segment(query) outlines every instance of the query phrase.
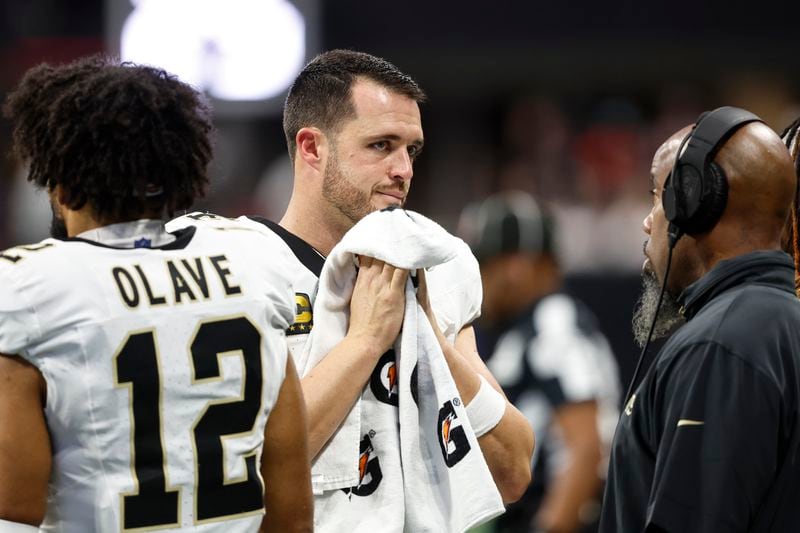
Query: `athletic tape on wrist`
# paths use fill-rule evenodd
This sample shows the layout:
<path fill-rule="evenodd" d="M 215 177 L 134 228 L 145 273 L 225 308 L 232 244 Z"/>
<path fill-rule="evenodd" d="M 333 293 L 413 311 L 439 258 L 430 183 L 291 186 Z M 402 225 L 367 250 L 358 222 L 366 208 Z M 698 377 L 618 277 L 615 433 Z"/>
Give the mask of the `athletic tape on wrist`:
<path fill-rule="evenodd" d="M 39 533 L 39 528 L 31 525 L 8 521 L 0 519 L 0 533 Z"/>
<path fill-rule="evenodd" d="M 479 390 L 477 393 L 465 408 L 467 415 L 476 437 L 480 437 L 488 432 L 498 424 L 503 416 L 506 408 L 506 401 L 502 394 L 495 390 L 483 376 L 479 375 L 481 382 Z"/>

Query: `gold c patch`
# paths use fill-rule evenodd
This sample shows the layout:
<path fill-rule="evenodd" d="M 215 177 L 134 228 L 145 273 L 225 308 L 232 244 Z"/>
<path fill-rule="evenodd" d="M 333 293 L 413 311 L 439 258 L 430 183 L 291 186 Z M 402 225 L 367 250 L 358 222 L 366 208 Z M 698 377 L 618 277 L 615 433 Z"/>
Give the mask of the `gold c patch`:
<path fill-rule="evenodd" d="M 313 312 L 309 296 L 304 293 L 295 293 L 296 309 L 296 314 L 295 321 L 287 330 L 287 335 L 309 334 L 313 326 Z"/>

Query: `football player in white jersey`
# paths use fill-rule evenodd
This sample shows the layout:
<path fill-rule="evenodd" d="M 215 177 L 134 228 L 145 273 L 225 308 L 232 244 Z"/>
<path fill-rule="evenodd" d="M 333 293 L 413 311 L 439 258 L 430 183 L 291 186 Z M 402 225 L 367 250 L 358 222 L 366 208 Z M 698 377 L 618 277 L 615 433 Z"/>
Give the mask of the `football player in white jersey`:
<path fill-rule="evenodd" d="M 164 530 L 210 532 L 311 531 L 312 504 L 304 403 L 284 333 L 295 317 L 288 253 L 261 254 L 260 249 L 281 245 L 278 238 L 231 223 L 223 227 L 190 227 L 168 234 L 161 217 L 187 207 L 205 190 L 207 165 L 211 157 L 209 111 L 197 92 L 162 70 L 90 57 L 62 67 L 42 65 L 29 71 L 5 104 L 5 113 L 14 123 L 15 153 L 30 164 L 29 180 L 49 190 L 54 214 L 53 238 L 0 252 L 0 532 L 51 531 L 74 533 Z"/>
<path fill-rule="evenodd" d="M 414 161 L 422 149 L 423 139 L 419 106 L 425 94 L 413 80 L 384 59 L 353 51 L 336 50 L 320 54 L 299 73 L 288 95 L 284 112 L 284 129 L 294 169 L 294 186 L 288 209 L 278 225 L 263 221 L 282 237 L 296 255 L 295 279 L 298 314 L 289 331 L 290 347 L 299 350 L 312 326 L 317 280 L 323 259 L 354 224 L 372 211 L 404 204 L 412 179 Z M 404 311 L 404 284 L 392 280 L 408 275 L 383 262 L 363 257 L 350 306 L 349 329 L 344 339 L 301 381 L 309 416 L 311 457 L 317 457 L 359 398 L 376 398 L 395 410 L 392 347 L 400 329 Z M 452 375 L 467 409 L 483 403 L 480 399 L 500 395 L 501 410 L 490 429 L 479 437 L 479 445 L 504 501 L 518 500 L 530 481 L 530 463 L 534 442 L 532 430 L 520 412 L 505 400 L 502 391 L 478 355 L 471 323 L 479 309 L 458 309 L 453 331 L 441 331 L 432 320 Z M 348 531 L 403 531 L 403 502 L 399 503 L 400 520 L 396 522 L 397 491 L 383 490 L 394 481 L 382 475 L 378 464 L 389 459 L 372 432 L 366 432 L 361 440 L 360 482 L 356 487 L 327 491 L 315 497 L 317 531 L 342 531 L 345 518 Z M 448 298 L 448 288 L 431 280 L 431 294 Z M 455 277 L 451 281 L 463 284 L 466 280 Z M 474 290 L 480 293 L 479 275 Z"/>

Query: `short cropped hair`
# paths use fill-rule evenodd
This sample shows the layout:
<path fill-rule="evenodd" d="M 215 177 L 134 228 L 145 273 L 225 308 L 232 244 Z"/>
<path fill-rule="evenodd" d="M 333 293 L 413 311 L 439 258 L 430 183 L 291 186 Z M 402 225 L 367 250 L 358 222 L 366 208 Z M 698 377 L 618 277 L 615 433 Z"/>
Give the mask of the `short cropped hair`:
<path fill-rule="evenodd" d="M 138 218 L 148 212 L 157 211 L 171 216 L 175 211 L 190 207 L 195 198 L 203 196 L 208 181 L 207 166 L 212 157 L 210 109 L 204 99 L 197 91 L 161 69 L 120 62 L 112 57 L 92 56 L 62 66 L 38 65 L 26 73 L 15 90 L 9 94 L 3 109 L 5 115 L 14 122 L 13 151 L 22 161 L 29 163 L 28 180 L 51 191 L 57 186 L 61 187 L 63 203 L 75 211 L 88 204 L 100 220 L 126 221 Z"/>
<path fill-rule="evenodd" d="M 368 79 L 394 92 L 408 97 L 419 103 L 426 101 L 426 95 L 414 80 L 384 59 L 365 53 L 348 50 L 332 50 L 319 55 L 304 67 L 290 88 L 284 107 L 283 125 L 290 157 L 294 162 L 297 132 L 304 127 L 314 126 L 331 135 L 335 134 L 344 121 L 355 116 L 355 108 L 351 96 L 352 85 L 359 78 Z"/>

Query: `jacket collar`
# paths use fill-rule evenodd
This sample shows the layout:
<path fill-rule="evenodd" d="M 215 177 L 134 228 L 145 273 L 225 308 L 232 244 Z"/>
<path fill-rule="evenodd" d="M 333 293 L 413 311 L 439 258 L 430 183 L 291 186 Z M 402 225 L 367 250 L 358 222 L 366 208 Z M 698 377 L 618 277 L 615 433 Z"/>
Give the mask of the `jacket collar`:
<path fill-rule="evenodd" d="M 719 262 L 705 275 L 685 289 L 679 298 L 684 317 L 688 320 L 694 316 L 709 302 L 722 293 L 734 287 L 745 284 L 757 284 L 773 286 L 794 294 L 794 266 L 792 258 L 787 254 L 781 251 L 756 251 Z"/>

